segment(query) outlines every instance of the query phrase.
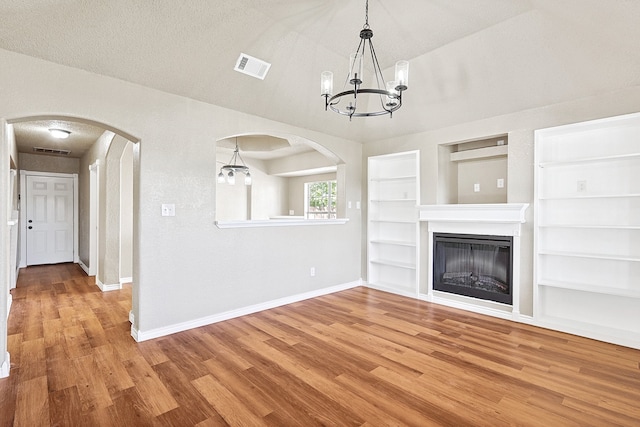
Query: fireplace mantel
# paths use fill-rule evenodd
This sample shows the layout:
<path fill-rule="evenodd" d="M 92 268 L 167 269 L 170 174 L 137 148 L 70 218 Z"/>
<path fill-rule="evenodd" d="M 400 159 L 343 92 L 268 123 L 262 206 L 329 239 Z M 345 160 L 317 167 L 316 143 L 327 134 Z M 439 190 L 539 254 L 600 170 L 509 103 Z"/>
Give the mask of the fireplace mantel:
<path fill-rule="evenodd" d="M 436 205 L 423 205 L 419 206 L 419 221 L 458 222 L 484 222 L 507 223 L 525 223 L 525 212 L 529 204 L 511 203 L 504 204 L 458 204 Z"/>
<path fill-rule="evenodd" d="M 525 212 L 529 205 L 525 203 L 508 203 L 504 204 L 461 204 L 439 205 L 424 205 L 418 206 L 419 214 L 419 220 L 427 224 L 429 240 L 426 247 L 421 252 L 427 254 L 427 262 L 422 265 L 426 268 L 427 286 L 427 295 L 421 295 L 429 301 L 467 310 L 514 320 L 518 320 L 520 316 L 519 310 L 520 278 L 520 243 L 521 227 L 525 220 Z M 499 303 L 495 304 L 469 297 L 462 298 L 433 290 L 433 233 L 448 233 L 513 236 L 513 263 L 512 267 L 513 275 L 513 304 L 509 306 Z"/>

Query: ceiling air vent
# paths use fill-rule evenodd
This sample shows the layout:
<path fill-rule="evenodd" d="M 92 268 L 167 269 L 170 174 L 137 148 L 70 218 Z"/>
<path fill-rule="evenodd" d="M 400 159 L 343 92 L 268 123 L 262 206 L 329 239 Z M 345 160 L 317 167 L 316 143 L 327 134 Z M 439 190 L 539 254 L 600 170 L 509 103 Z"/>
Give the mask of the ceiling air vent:
<path fill-rule="evenodd" d="M 236 63 L 234 70 L 262 80 L 265 78 L 271 64 L 264 61 L 245 54 L 241 53 Z"/>
<path fill-rule="evenodd" d="M 52 155 L 57 155 L 68 156 L 71 152 L 70 150 L 60 149 L 54 149 L 38 147 L 33 147 L 33 151 L 37 153 L 47 154 Z"/>

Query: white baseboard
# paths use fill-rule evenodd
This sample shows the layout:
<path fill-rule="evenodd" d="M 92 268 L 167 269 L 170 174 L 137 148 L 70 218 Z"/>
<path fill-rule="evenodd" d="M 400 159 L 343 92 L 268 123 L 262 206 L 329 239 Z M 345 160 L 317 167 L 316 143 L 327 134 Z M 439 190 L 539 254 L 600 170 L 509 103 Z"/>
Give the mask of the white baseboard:
<path fill-rule="evenodd" d="M 10 293 L 8 293 L 7 300 L 7 319 L 8 319 L 10 311 L 12 304 L 12 294 Z"/>
<path fill-rule="evenodd" d="M 83 270 L 87 275 L 91 275 L 89 273 L 89 267 L 88 267 L 80 260 L 78 263 L 78 264 Z"/>
<path fill-rule="evenodd" d="M 362 285 L 362 280 L 352 282 L 321 289 L 274 300 L 213 315 L 202 318 L 167 326 L 146 331 L 140 331 L 132 326 L 131 331 L 132 337 L 138 342 L 144 341 L 203 326 L 266 310 L 297 302 L 357 287 Z"/>
<path fill-rule="evenodd" d="M 18 266 L 17 265 L 14 276 L 12 278 L 12 283 L 10 283 L 10 289 L 15 289 L 17 284 L 17 282 L 19 275 L 20 271 L 20 267 Z"/>
<path fill-rule="evenodd" d="M 128 283 L 132 283 L 133 282 L 133 278 L 131 277 L 123 277 L 125 278 L 120 278 L 120 280 L 119 280 L 121 287 L 124 284 Z"/>
<path fill-rule="evenodd" d="M 114 284 L 106 284 L 102 283 L 96 276 L 96 284 L 100 289 L 103 292 L 105 292 L 122 289 L 122 285 L 120 283 Z"/>
<path fill-rule="evenodd" d="M 6 352 L 5 356 L 5 360 L 0 367 L 0 378 L 5 378 L 9 376 L 10 366 L 10 356 L 9 352 Z"/>

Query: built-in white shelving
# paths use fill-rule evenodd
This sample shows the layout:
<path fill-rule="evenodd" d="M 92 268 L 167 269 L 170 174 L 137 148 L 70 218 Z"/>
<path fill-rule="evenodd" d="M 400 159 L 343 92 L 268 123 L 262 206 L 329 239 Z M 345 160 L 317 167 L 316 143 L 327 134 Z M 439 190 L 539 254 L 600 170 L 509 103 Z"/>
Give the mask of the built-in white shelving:
<path fill-rule="evenodd" d="M 419 204 L 419 151 L 413 151 L 370 157 L 368 161 L 368 220 L 367 224 L 368 246 L 368 286 L 401 294 L 416 296 L 418 284 L 418 262 L 419 258 L 417 205 Z"/>
<path fill-rule="evenodd" d="M 640 348 L 640 113 L 536 131 L 535 277 L 534 298 L 534 317 L 539 324 L 619 344 Z"/>

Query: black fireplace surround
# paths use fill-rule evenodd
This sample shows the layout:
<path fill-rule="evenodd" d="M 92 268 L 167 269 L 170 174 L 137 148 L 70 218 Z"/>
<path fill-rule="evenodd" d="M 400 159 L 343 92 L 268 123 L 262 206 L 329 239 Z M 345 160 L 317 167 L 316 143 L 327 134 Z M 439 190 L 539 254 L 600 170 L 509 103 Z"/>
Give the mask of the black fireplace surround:
<path fill-rule="evenodd" d="M 434 245 L 433 252 L 433 286 L 434 290 L 447 292 L 512 305 L 513 300 L 512 279 L 513 251 L 513 238 L 508 236 L 472 235 L 464 234 L 434 233 L 433 238 Z"/>

